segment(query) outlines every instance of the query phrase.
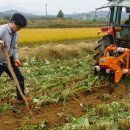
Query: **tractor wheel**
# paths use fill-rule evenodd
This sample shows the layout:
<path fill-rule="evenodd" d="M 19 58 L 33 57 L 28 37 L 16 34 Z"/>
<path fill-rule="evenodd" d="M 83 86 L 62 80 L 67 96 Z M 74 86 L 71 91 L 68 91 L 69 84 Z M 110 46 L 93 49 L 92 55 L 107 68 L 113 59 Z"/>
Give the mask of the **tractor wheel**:
<path fill-rule="evenodd" d="M 97 61 L 98 61 L 100 57 L 102 57 L 107 46 L 108 47 L 111 43 L 112 45 L 112 39 L 110 37 L 106 36 L 104 37 L 98 41 L 98 45 L 96 46 L 94 50 L 96 51 L 96 53 L 93 58 Z"/>

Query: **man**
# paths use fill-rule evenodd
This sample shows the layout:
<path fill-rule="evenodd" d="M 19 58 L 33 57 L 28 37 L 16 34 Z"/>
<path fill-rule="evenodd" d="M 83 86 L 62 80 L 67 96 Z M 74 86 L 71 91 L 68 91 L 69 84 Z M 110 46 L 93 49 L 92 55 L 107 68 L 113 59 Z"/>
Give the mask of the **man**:
<path fill-rule="evenodd" d="M 20 85 L 21 89 L 24 95 L 24 78 L 20 71 L 18 67 L 22 65 L 21 64 L 19 60 L 18 51 L 17 43 L 18 39 L 18 32 L 16 32 L 25 27 L 26 27 L 27 23 L 27 21 L 25 17 L 21 14 L 19 13 L 17 13 L 13 15 L 9 23 L 7 24 L 5 24 L 0 26 L 0 40 L 1 40 L 5 43 L 6 47 L 7 50 L 10 57 L 12 67 Z M 12 78 L 11 74 L 10 73 L 7 66 L 7 63 L 1 49 L 0 50 L 0 77 L 4 71 L 5 72 Z M 17 92 L 17 98 L 19 103 L 22 102 L 23 102 L 23 100 L 20 94 L 16 88 Z"/>
<path fill-rule="evenodd" d="M 128 25 L 129 24 L 130 24 L 130 13 L 128 19 L 123 23 Z"/>
<path fill-rule="evenodd" d="M 126 25 L 130 24 L 130 20 L 128 18 L 124 23 L 124 24 L 128 24 Z"/>

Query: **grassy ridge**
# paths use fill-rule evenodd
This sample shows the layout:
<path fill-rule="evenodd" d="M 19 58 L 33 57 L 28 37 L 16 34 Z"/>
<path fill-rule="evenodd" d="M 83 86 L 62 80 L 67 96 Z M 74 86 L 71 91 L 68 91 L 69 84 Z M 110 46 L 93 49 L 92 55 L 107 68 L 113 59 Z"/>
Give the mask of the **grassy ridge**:
<path fill-rule="evenodd" d="M 83 28 L 87 27 L 85 28 L 89 27 L 87 28 L 92 27 L 98 27 L 105 26 L 107 22 L 108 21 L 103 20 L 105 21 L 100 20 L 102 21 L 90 20 L 86 20 L 66 19 L 49 18 L 42 18 L 44 17 L 38 18 L 38 17 L 36 18 L 31 18 L 29 19 L 28 17 L 27 21 L 28 19 L 27 24 L 28 22 L 27 27 L 28 28 Z M 0 22 L 0 24 L 5 24 L 9 22 L 10 20 L 10 18 L 2 19 L 1 17 Z"/>
<path fill-rule="evenodd" d="M 34 57 L 39 61 L 40 59 L 40 61 L 44 61 L 46 59 L 50 60 L 55 59 L 53 60 L 58 59 L 68 59 L 72 57 L 72 58 L 76 57 L 85 56 L 88 52 L 92 51 L 95 46 L 95 41 L 91 42 L 93 41 L 88 41 L 88 43 L 84 41 L 85 42 L 76 43 L 68 42 L 64 44 L 48 44 L 40 45 L 36 47 L 31 46 L 21 47 L 20 50 L 20 59 L 25 61 L 25 57 L 31 58 Z"/>

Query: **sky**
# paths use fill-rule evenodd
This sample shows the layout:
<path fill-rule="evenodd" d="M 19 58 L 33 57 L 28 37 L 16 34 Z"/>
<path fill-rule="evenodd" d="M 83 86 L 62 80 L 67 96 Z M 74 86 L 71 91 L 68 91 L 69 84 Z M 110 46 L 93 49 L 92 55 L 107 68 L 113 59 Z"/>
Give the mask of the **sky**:
<path fill-rule="evenodd" d="M 41 15 L 45 15 L 46 13 L 46 3 L 47 5 L 47 14 L 57 14 L 60 9 L 66 14 L 80 13 L 84 13 L 95 10 L 95 8 L 99 7 L 104 4 L 107 3 L 107 0 L 0 0 L 0 10 L 6 10 L 6 8 L 10 9 L 17 7 L 20 11 L 20 9 L 24 11 L 26 10 L 27 11 L 31 13 L 40 13 Z M 4 6 L 5 8 L 3 8 Z"/>

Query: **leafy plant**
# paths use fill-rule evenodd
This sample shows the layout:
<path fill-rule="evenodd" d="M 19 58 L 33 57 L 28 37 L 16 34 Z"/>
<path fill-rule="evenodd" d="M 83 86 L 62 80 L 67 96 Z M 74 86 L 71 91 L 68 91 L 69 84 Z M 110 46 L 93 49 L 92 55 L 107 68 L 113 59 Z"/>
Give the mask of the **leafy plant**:
<path fill-rule="evenodd" d="M 1 104 L 0 107 L 0 114 L 2 114 L 8 110 L 9 108 L 10 110 L 10 105 L 5 103 L 3 104 Z"/>

